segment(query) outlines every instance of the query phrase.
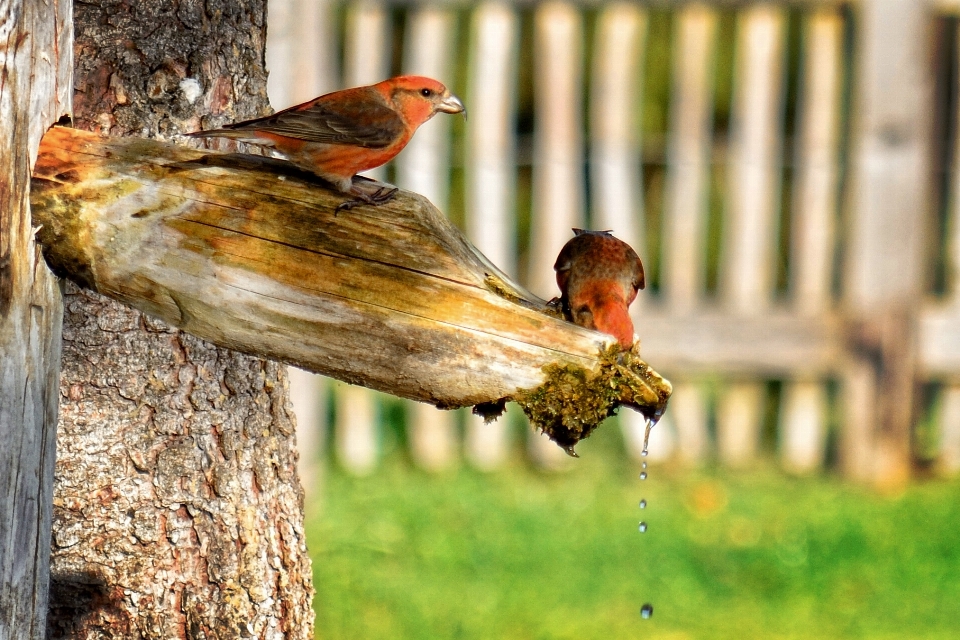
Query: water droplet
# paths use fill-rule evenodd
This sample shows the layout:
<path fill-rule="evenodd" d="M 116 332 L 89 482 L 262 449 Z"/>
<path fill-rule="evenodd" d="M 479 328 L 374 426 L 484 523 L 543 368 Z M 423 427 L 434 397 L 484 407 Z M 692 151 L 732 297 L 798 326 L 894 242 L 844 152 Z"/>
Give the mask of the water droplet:
<path fill-rule="evenodd" d="M 648 456 L 649 452 L 650 451 L 644 450 L 641 452 L 641 456 L 646 457 Z"/>
<path fill-rule="evenodd" d="M 644 462 L 642 462 L 642 469 L 646 469 L 647 468 L 647 464 L 644 460 Z"/>
<path fill-rule="evenodd" d="M 646 480 L 647 478 L 647 473 L 645 472 L 641 472 L 639 476 L 640 480 Z"/>
<path fill-rule="evenodd" d="M 640 614 L 643 619 L 648 619 L 652 617 L 653 611 L 653 607 L 650 603 L 646 603 L 641 607 Z"/>
<path fill-rule="evenodd" d="M 650 433 L 654 424 L 650 419 L 647 419 L 645 427 L 645 431 L 643 445 L 641 455 L 645 457 L 648 455 L 648 448 Z"/>
<path fill-rule="evenodd" d="M 647 505 L 647 501 L 645 499 L 641 499 L 639 503 L 639 508 L 644 509 L 645 509 Z"/>
<path fill-rule="evenodd" d="M 642 520 L 639 524 L 638 529 L 640 533 L 645 533 L 647 529 L 647 523 L 643 521 Z"/>

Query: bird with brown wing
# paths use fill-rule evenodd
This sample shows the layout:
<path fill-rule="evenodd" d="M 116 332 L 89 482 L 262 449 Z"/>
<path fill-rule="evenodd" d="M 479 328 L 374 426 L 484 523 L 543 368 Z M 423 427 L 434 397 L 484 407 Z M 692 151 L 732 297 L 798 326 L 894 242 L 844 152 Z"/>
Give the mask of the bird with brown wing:
<path fill-rule="evenodd" d="M 616 238 L 608 231 L 594 231 L 573 229 L 575 236 L 562 248 L 554 266 L 557 282 L 561 292 L 561 303 L 565 316 L 578 325 L 614 336 L 623 349 L 630 349 L 634 343 L 634 326 L 627 310 L 645 284 L 643 265 L 637 253 L 626 243 Z"/>
<path fill-rule="evenodd" d="M 265 117 L 231 124 L 219 129 L 190 133 L 191 137 L 223 137 L 267 148 L 300 167 L 317 175 L 355 199 L 341 204 L 338 209 L 348 209 L 360 203 L 379 205 L 391 200 L 397 189 L 372 181 L 353 180 L 357 174 L 385 164 L 396 156 L 408 143 L 417 129 L 437 113 L 466 113 L 463 103 L 438 81 L 420 76 L 399 76 L 376 84 L 333 92 Z"/>

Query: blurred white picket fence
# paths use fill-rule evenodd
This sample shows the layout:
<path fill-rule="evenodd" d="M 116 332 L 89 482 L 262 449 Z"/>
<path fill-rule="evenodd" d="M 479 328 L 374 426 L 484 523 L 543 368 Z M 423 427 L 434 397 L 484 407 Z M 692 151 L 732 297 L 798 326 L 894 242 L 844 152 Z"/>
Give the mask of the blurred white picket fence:
<path fill-rule="evenodd" d="M 744 466 L 758 458 L 771 411 L 775 412 L 776 452 L 785 468 L 796 473 L 818 470 L 834 455 L 846 476 L 866 480 L 904 478 L 915 463 L 916 424 L 925 424 L 926 455 L 945 473 L 960 468 L 960 162 L 937 173 L 937 157 L 953 158 L 956 140 L 934 142 L 935 117 L 948 104 L 950 125 L 935 130 L 957 133 L 957 86 L 934 92 L 947 61 L 957 69 L 955 22 L 960 0 L 863 0 L 845 5 L 835 2 L 583 2 L 396 2 L 313 0 L 270 0 L 268 47 L 271 101 L 279 109 L 341 87 L 372 83 L 399 72 L 435 76 L 464 98 L 471 116 L 460 136 L 451 117 L 436 118 L 423 127 L 384 178 L 427 196 L 442 210 L 461 209 L 466 233 L 483 252 L 508 273 L 525 273 L 530 290 L 546 298 L 556 295 L 552 262 L 574 226 L 610 229 L 637 248 L 659 286 L 639 298 L 634 314 L 646 360 L 674 382 L 675 392 L 663 424 L 653 431 L 652 458 Z M 334 457 L 354 473 L 369 473 L 378 463 L 378 397 L 373 392 L 291 372 L 305 466 L 319 457 L 332 402 Z M 504 420 L 487 426 L 468 415 L 461 435 L 455 414 L 410 403 L 406 422 L 411 458 L 426 470 L 442 470 L 463 460 L 481 469 L 496 469 L 519 444 L 511 442 Z M 645 75 L 652 65 L 670 65 L 669 104 L 659 157 L 643 155 L 658 142 L 640 140 Z M 729 127 L 715 121 L 717 78 L 721 67 L 732 75 Z M 561 451 L 531 433 L 525 449 L 537 465 L 561 464 Z M 648 36 L 653 12 L 670 13 L 669 53 L 651 47 Z M 518 136 L 518 95 L 533 95 L 533 144 Z M 626 410 L 620 419 L 629 455 L 638 455 L 642 419 Z M 517 240 L 520 196 L 530 198 L 529 242 Z M 930 285 L 938 256 L 946 262 L 946 293 Z M 732 59 L 717 57 L 722 26 L 732 29 Z M 955 50 L 931 56 L 931 25 L 938 19 L 940 40 Z M 518 193 L 518 175 L 532 171 L 529 195 Z M 788 24 L 799 34 L 798 54 L 789 55 Z M 711 227 L 720 224 L 722 242 L 711 249 Z M 715 260 L 715 286 L 707 283 L 710 259 Z M 520 264 L 518 246 L 529 246 Z"/>

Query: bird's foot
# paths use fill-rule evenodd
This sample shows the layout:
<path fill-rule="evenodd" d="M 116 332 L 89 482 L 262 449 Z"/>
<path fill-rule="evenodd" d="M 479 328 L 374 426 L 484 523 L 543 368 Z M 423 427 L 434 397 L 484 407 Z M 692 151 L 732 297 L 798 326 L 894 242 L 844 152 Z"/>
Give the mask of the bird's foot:
<path fill-rule="evenodd" d="M 372 206 L 379 206 L 388 202 L 394 198 L 399 189 L 396 187 L 373 181 L 367 181 L 363 182 L 355 182 L 349 192 L 355 199 L 346 201 L 337 206 L 336 213 L 343 211 L 348 211 L 361 204 L 368 204 Z"/>

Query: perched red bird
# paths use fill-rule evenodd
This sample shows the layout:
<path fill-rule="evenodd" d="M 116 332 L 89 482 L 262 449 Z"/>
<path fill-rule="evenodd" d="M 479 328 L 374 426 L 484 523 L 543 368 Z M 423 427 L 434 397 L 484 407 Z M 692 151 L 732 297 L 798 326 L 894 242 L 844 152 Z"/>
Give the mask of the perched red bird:
<path fill-rule="evenodd" d="M 608 231 L 593 231 L 573 229 L 575 236 L 564 245 L 554 265 L 558 285 L 561 291 L 561 303 L 568 318 L 578 325 L 615 336 L 623 349 L 631 349 L 634 341 L 634 328 L 627 309 L 645 283 L 643 266 L 637 253 L 626 243 L 616 238 Z"/>
<path fill-rule="evenodd" d="M 383 203 L 392 198 L 397 190 L 372 181 L 353 182 L 356 174 L 382 165 L 394 158 L 408 143 L 418 127 L 438 112 L 466 114 L 464 104 L 438 81 L 418 76 L 399 76 L 368 86 L 352 88 L 327 94 L 268 116 L 228 125 L 224 128 L 187 134 L 196 137 L 224 137 L 272 149 L 284 158 L 324 179 L 358 200 L 343 203 L 339 208 L 349 208 L 361 202 L 374 205 Z"/>

